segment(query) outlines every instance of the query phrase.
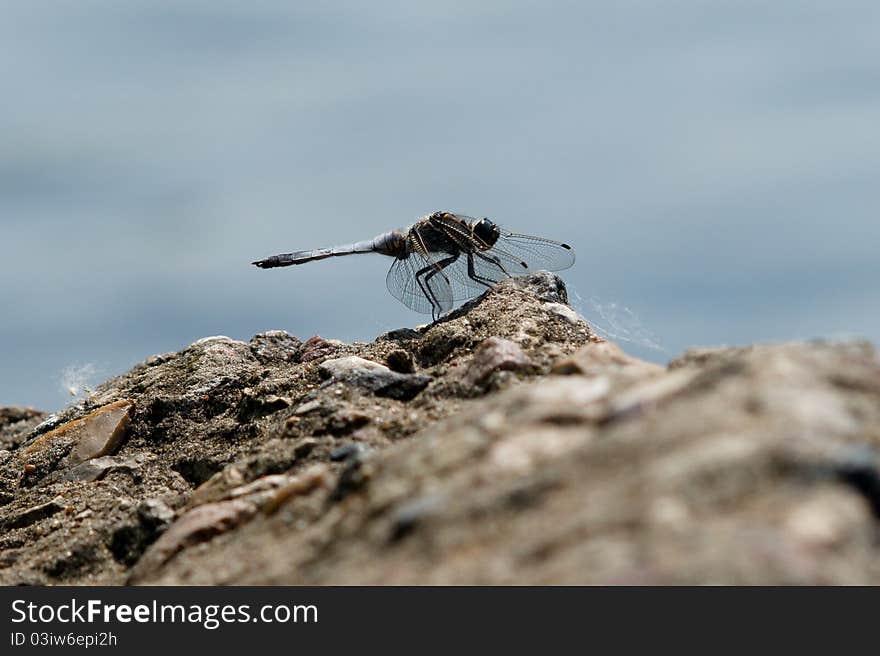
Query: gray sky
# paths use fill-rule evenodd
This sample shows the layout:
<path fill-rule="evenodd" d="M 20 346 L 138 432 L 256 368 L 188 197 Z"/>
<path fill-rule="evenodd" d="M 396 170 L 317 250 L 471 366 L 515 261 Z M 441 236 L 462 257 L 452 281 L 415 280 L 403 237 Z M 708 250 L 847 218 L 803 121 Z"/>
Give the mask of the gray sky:
<path fill-rule="evenodd" d="M 220 333 L 241 339 L 280 327 L 298 335 L 368 341 L 388 329 L 424 322 L 387 293 L 383 279 L 391 260 L 371 255 L 267 272 L 248 266 L 250 261 L 270 254 L 367 238 L 439 208 L 490 217 L 506 227 L 568 241 L 579 253 L 575 267 L 563 274 L 578 308 L 617 334 L 636 338 L 627 350 L 662 362 L 690 346 L 857 334 L 880 341 L 878 184 L 880 165 L 880 4 L 869 0 L 712 2 L 695 0 L 596 2 L 258 2 L 7 0 L 0 28 L 0 249 L 0 405 L 27 404 L 54 411 L 68 402 L 61 384 L 65 368 L 92 364 L 96 383 L 157 352 L 176 350 L 201 337 Z M 652 336 L 665 350 L 648 349 Z"/>

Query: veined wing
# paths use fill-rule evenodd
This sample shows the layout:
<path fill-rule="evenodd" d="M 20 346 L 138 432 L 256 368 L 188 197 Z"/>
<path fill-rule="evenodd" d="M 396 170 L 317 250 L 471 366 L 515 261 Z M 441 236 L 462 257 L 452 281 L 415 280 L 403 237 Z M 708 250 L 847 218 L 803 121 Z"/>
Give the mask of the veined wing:
<path fill-rule="evenodd" d="M 426 314 L 447 312 L 454 303 L 470 299 L 510 276 L 505 270 L 490 260 L 491 256 L 484 254 L 473 254 L 473 277 L 471 277 L 466 253 L 455 256 L 445 255 L 429 261 L 419 254 L 413 253 L 409 258 L 396 260 L 389 270 L 386 281 L 390 293 L 413 310 Z M 431 271 L 438 271 L 429 277 Z"/>
<path fill-rule="evenodd" d="M 525 275 L 538 270 L 556 271 L 569 267 L 574 261 L 574 251 L 566 245 L 546 239 L 522 235 L 515 235 L 516 239 L 509 233 L 504 233 L 492 248 L 470 253 L 462 253 L 456 261 L 444 270 L 450 281 L 454 301 L 467 300 L 509 277 Z"/>
<path fill-rule="evenodd" d="M 489 289 L 497 283 L 514 275 L 521 275 L 521 271 L 508 272 L 499 258 L 488 252 L 477 252 L 471 254 L 469 263 L 468 254 L 461 254 L 454 264 L 443 270 L 448 276 L 453 293 L 453 300 L 457 301 L 466 300 Z"/>
<path fill-rule="evenodd" d="M 510 276 L 522 275 L 537 270 L 560 271 L 568 268 L 573 265 L 575 258 L 574 250 L 567 244 L 545 238 L 502 230 L 499 239 L 489 248 L 474 235 L 467 227 L 478 220 L 469 216 L 442 213 L 431 217 L 432 224 L 440 228 L 465 250 L 469 250 L 466 245 L 489 256 L 490 260 L 475 258 L 475 265 L 488 267 L 485 272 L 489 275 L 498 263 L 504 270 Z M 497 273 L 486 277 L 499 280 Z"/>
<path fill-rule="evenodd" d="M 389 270 L 386 281 L 390 293 L 413 310 L 436 316 L 451 309 L 455 302 L 467 300 L 509 277 L 523 275 L 539 270 L 557 271 L 568 268 L 574 263 L 575 254 L 569 245 L 540 237 L 504 231 L 490 248 L 485 242 L 475 242 L 473 232 L 467 229 L 468 222 L 475 219 L 461 215 L 443 215 L 430 216 L 432 228 L 443 232 L 448 240 L 445 248 L 454 252 L 428 251 L 437 247 L 437 240 L 415 229 L 408 257 L 396 260 Z"/>
<path fill-rule="evenodd" d="M 412 251 L 407 258 L 397 258 L 390 268 L 386 277 L 386 284 L 390 293 L 408 307 L 418 313 L 437 315 L 452 309 L 454 298 L 450 280 L 433 257 Z"/>
<path fill-rule="evenodd" d="M 511 275 L 521 275 L 537 270 L 558 271 L 566 269 L 572 266 L 575 260 L 574 250 L 567 244 L 540 237 L 503 231 L 501 235 L 492 248 L 486 251 L 486 255 L 494 255 Z"/>

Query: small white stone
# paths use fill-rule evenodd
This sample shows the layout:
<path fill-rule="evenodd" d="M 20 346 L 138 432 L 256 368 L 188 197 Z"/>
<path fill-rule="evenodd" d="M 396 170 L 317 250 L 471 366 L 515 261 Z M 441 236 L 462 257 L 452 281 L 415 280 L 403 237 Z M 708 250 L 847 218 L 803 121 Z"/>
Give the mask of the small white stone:
<path fill-rule="evenodd" d="M 233 340 L 227 336 L 221 335 L 217 335 L 215 336 L 210 336 L 202 338 L 194 342 L 193 345 L 200 345 L 218 341 L 232 342 Z"/>
<path fill-rule="evenodd" d="M 586 321 L 583 317 L 570 307 L 559 303 L 549 302 L 544 304 L 544 308 L 550 313 L 560 317 L 572 324 L 577 325 Z"/>
<path fill-rule="evenodd" d="M 303 415 L 319 409 L 322 405 L 320 401 L 316 400 L 312 400 L 305 403 L 297 407 L 294 411 L 294 415 Z"/>
<path fill-rule="evenodd" d="M 319 364 L 319 370 L 332 377 L 339 378 L 350 374 L 380 372 L 390 372 L 389 368 L 381 364 L 356 356 L 345 357 L 327 360 Z"/>

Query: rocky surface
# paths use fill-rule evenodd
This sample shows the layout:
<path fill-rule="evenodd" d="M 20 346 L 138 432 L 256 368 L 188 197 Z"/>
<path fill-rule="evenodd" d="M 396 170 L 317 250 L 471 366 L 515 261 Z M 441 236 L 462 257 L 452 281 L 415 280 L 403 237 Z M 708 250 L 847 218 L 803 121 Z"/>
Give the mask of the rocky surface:
<path fill-rule="evenodd" d="M 0 584 L 23 584 L 629 583 L 880 583 L 880 361 L 869 344 L 820 342 L 691 351 L 662 367 L 635 359 L 598 337 L 569 306 L 561 280 L 546 273 L 505 283 L 430 327 L 394 330 L 369 344 L 348 344 L 316 337 L 303 341 L 280 330 L 259 334 L 247 343 L 220 337 L 203 339 L 180 352 L 154 357 L 96 389 L 88 399 L 53 417 L 25 408 L 0 408 Z"/>

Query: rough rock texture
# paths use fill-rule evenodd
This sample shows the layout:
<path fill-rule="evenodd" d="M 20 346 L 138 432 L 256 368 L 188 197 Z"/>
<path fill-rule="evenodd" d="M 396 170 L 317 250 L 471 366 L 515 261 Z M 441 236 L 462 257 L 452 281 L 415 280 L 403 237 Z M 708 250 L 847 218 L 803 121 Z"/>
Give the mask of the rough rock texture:
<path fill-rule="evenodd" d="M 564 287 L 556 276 L 538 274 L 504 284 L 430 327 L 391 331 L 370 344 L 347 344 L 314 336 L 303 342 L 282 331 L 265 332 L 246 343 L 218 337 L 201 340 L 180 352 L 158 356 L 99 387 L 88 400 L 48 419 L 28 408 L 0 410 L 0 583 L 275 584 L 380 583 L 880 583 L 880 362 L 868 343 L 810 343 L 691 351 L 663 367 L 637 360 L 597 337 L 567 304 Z M 130 420 L 112 453 L 75 461 L 73 439 L 58 439 L 120 401 L 130 405 Z"/>

